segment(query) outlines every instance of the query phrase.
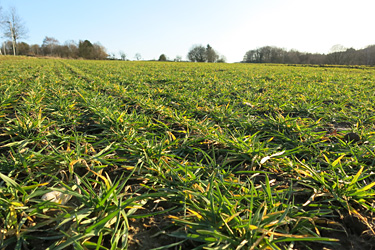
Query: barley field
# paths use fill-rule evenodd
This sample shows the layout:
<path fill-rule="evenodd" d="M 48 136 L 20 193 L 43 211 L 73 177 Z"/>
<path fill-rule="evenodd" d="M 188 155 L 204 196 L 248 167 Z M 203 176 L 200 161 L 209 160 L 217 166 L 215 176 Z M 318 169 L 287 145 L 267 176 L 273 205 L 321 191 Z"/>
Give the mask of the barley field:
<path fill-rule="evenodd" d="M 375 249 L 374 197 L 375 193 L 375 69 L 371 67 L 353 66 L 242 64 L 102 61 L 47 59 L 1 56 L 0 64 L 0 247 L 4 249 L 210 249 Z"/>

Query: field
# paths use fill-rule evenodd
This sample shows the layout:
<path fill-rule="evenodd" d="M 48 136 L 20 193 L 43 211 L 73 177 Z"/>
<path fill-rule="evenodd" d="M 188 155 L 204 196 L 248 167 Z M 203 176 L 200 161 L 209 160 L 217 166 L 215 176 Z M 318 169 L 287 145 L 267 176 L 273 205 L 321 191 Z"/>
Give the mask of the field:
<path fill-rule="evenodd" d="M 368 67 L 337 67 L 251 64 L 217 64 L 67 60 L 0 57 L 0 249 L 230 249 L 375 249 L 374 197 L 375 193 L 375 69 Z"/>

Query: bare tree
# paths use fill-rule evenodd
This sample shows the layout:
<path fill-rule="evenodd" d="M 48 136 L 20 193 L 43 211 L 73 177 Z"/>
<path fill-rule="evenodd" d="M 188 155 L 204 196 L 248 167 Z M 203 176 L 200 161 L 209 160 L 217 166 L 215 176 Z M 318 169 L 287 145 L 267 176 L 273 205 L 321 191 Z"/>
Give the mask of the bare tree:
<path fill-rule="evenodd" d="M 136 53 L 135 55 L 135 59 L 138 61 L 142 59 L 142 57 L 140 53 Z"/>
<path fill-rule="evenodd" d="M 107 51 L 106 53 L 106 48 L 102 45 L 99 43 L 94 43 L 93 46 L 93 56 L 92 54 L 93 59 L 99 60 L 103 60 L 107 58 L 108 56 Z"/>
<path fill-rule="evenodd" d="M 3 21 L 2 22 L 2 27 L 4 31 L 4 37 L 10 38 L 12 40 L 13 46 L 13 54 L 16 55 L 16 50 L 17 42 L 19 39 L 26 38 L 27 36 L 28 31 L 24 23 L 20 17 L 18 15 L 15 8 L 11 8 L 8 14 L 8 15 L 5 16 Z"/>
<path fill-rule="evenodd" d="M 42 52 L 43 50 L 44 55 L 54 55 L 56 54 L 56 50 L 59 45 L 59 41 L 56 39 L 55 38 L 46 36 L 43 41 L 42 48 Z"/>
<path fill-rule="evenodd" d="M 38 44 L 34 44 L 30 46 L 30 53 L 33 55 L 41 55 L 41 48 Z"/>
<path fill-rule="evenodd" d="M 3 42 L 3 44 L 1 46 L 2 50 L 3 48 L 4 54 L 5 56 L 6 54 L 5 42 Z M 0 53 L 2 56 L 1 50 L 0 48 Z"/>
<path fill-rule="evenodd" d="M 68 48 L 68 57 L 73 58 L 78 58 L 78 44 L 73 40 L 69 40 L 65 42 L 64 45 L 65 46 Z"/>
<path fill-rule="evenodd" d="M 327 59 L 326 59 L 329 64 L 336 64 L 341 65 L 339 64 L 344 64 L 345 60 L 345 56 L 344 52 L 346 49 L 343 45 L 337 44 L 333 46 L 332 47 L 330 51 L 332 52 L 327 55 Z"/>
<path fill-rule="evenodd" d="M 331 53 L 340 52 L 342 52 L 346 50 L 346 49 L 343 45 L 339 44 L 335 44 L 337 45 L 333 45 L 330 50 Z"/>
<path fill-rule="evenodd" d="M 357 64 L 374 65 L 375 65 L 375 45 L 370 45 L 363 49 L 361 55 L 360 53 L 360 57 L 362 57 L 362 62 Z"/>
<path fill-rule="evenodd" d="M 195 62 L 206 62 L 207 60 L 206 48 L 201 45 L 196 45 L 192 47 L 188 53 L 188 55 L 187 56 L 190 61 Z"/>
<path fill-rule="evenodd" d="M 8 40 L 9 41 L 4 41 L 2 45 L 3 49 L 4 55 L 10 54 L 12 53 L 12 49 L 13 47 L 12 42 Z"/>
<path fill-rule="evenodd" d="M 120 50 L 122 51 L 119 51 L 120 56 L 121 60 L 124 60 L 125 61 L 127 56 L 124 51 Z"/>
<path fill-rule="evenodd" d="M 176 62 L 181 62 L 182 61 L 182 57 L 179 55 L 178 54 L 174 60 Z"/>
<path fill-rule="evenodd" d="M 225 63 L 227 60 L 225 56 L 223 55 L 219 56 L 218 55 L 219 59 L 215 62 L 220 63 Z"/>

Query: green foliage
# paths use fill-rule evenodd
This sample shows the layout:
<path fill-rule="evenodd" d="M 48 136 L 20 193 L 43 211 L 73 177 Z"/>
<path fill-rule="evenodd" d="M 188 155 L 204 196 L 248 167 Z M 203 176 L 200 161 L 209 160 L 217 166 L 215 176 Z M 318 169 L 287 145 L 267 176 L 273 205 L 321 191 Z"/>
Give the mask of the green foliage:
<path fill-rule="evenodd" d="M 353 216 L 370 232 L 374 207 L 374 108 L 372 91 L 375 80 L 373 68 L 359 69 L 266 65 L 91 61 L 21 59 L 15 60 L 5 58 L 0 65 L 0 243 L 4 248 L 19 249 L 37 247 L 55 249 L 73 248 L 82 249 L 129 249 L 142 234 L 150 236 L 147 242 L 137 242 L 144 248 L 167 249 L 181 244 L 181 249 L 287 249 L 308 247 L 312 244 L 337 244 L 336 234 L 351 234 L 342 217 Z M 69 197 L 67 202 L 54 202 L 41 198 L 50 191 Z M 349 132 L 359 134 L 359 140 L 344 139 Z"/>
<path fill-rule="evenodd" d="M 159 61 L 167 61 L 167 58 L 165 54 L 161 54 L 158 60 Z"/>

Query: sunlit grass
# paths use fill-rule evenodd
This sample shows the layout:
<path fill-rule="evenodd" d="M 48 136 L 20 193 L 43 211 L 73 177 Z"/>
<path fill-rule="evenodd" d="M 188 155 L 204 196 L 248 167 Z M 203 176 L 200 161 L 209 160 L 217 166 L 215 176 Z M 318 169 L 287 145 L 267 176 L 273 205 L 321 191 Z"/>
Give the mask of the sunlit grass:
<path fill-rule="evenodd" d="M 137 242 L 137 232 L 133 229 L 144 219 L 166 222 L 151 225 L 155 249 L 166 249 L 178 246 L 183 249 L 292 249 L 296 246 L 307 248 L 313 244 L 341 244 L 332 232 L 345 235 L 366 233 L 373 236 L 374 188 L 374 110 L 372 90 L 375 81 L 372 67 L 359 69 L 265 65 L 84 61 L 30 59 L 26 60 L 5 60 L 0 63 L 0 190 L 0 246 L 11 249 L 135 249 L 145 247 L 145 242 Z M 345 221 L 348 217 L 357 219 L 362 228 L 360 232 L 353 232 Z M 359 140 L 350 140 L 349 132 L 357 134 Z M 171 239 L 160 245 L 160 236 Z"/>

